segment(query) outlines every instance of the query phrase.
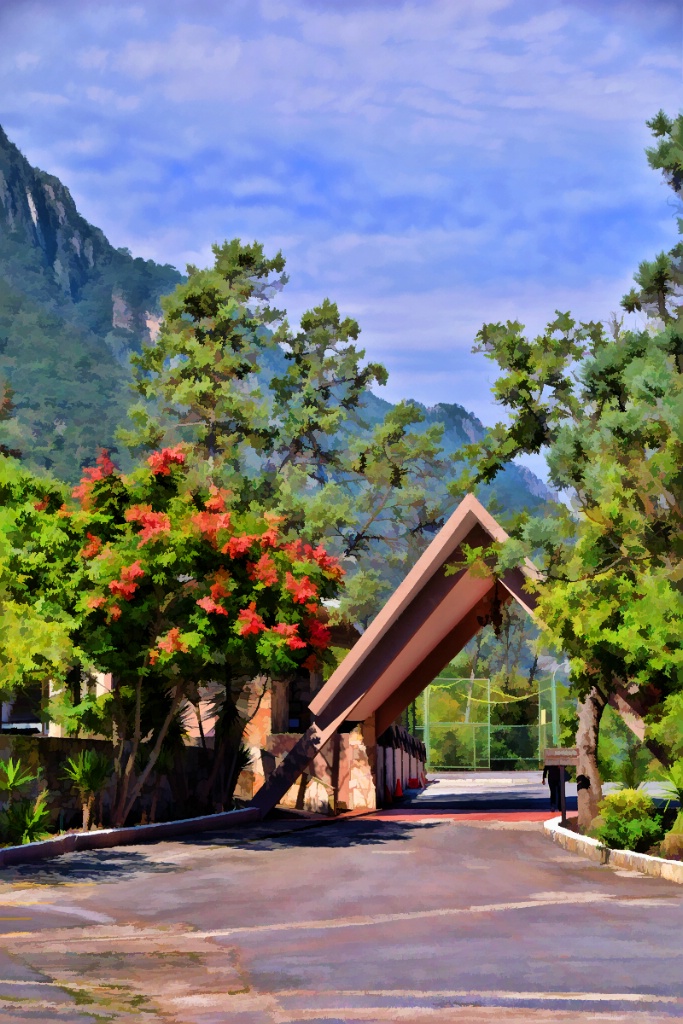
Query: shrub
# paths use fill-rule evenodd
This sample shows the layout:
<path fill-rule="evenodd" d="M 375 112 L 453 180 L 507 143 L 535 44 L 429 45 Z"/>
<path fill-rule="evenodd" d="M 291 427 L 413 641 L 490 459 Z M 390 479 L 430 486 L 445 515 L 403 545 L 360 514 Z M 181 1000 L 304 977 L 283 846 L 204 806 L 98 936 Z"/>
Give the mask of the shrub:
<path fill-rule="evenodd" d="M 63 774 L 64 778 L 73 782 L 79 793 L 82 804 L 82 827 L 86 832 L 90 826 L 96 797 L 105 789 L 113 771 L 113 767 L 109 758 L 95 750 L 83 750 L 74 758 L 69 758 Z"/>
<path fill-rule="evenodd" d="M 599 806 L 599 816 L 593 824 L 591 835 L 610 848 L 632 850 L 638 852 L 644 852 L 663 838 L 662 814 L 658 813 L 652 800 L 645 791 L 625 788 L 607 795 Z"/>
<path fill-rule="evenodd" d="M 50 812 L 46 805 L 48 792 L 43 792 L 35 800 L 23 799 L 12 802 L 0 814 L 0 833 L 3 839 L 11 845 L 21 845 L 50 837 L 47 828 L 50 817 Z"/>

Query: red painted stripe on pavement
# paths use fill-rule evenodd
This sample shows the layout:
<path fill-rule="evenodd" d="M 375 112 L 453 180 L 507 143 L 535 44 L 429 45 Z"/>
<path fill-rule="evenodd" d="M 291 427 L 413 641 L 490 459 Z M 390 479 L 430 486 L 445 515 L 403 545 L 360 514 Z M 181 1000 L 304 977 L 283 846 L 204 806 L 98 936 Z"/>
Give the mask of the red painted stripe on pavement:
<path fill-rule="evenodd" d="M 460 811 L 421 810 L 399 809 L 395 810 L 388 809 L 370 813 L 364 817 L 374 820 L 413 820 L 420 818 L 451 820 L 493 821 L 498 820 L 540 822 L 547 820 L 554 815 L 551 811 L 490 811 L 482 812 Z"/>

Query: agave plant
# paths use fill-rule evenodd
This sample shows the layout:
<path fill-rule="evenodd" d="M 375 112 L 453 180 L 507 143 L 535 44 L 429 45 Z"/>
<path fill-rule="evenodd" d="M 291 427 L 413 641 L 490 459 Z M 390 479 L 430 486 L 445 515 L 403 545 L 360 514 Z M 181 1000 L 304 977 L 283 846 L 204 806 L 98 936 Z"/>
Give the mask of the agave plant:
<path fill-rule="evenodd" d="M 86 832 L 90 827 L 96 797 L 104 790 L 112 774 L 112 764 L 106 756 L 94 750 L 82 750 L 77 756 L 68 759 L 64 772 L 64 777 L 72 782 L 78 790 L 82 805 L 82 828 Z"/>
<path fill-rule="evenodd" d="M 11 845 L 20 845 L 47 838 L 51 835 L 47 830 L 50 817 L 50 810 L 46 805 L 48 796 L 47 791 L 43 791 L 35 800 L 21 799 L 13 801 L 0 814 L 0 832 Z"/>
<path fill-rule="evenodd" d="M 677 800 L 683 807 L 683 758 L 676 760 L 668 769 L 662 771 L 663 783 L 662 788 L 669 800 Z"/>
<path fill-rule="evenodd" d="M 24 768 L 19 757 L 16 761 L 11 757 L 7 760 L 0 760 L 0 790 L 7 792 L 8 796 L 8 804 L 11 806 L 22 787 L 39 779 L 40 771 L 34 772 Z"/>

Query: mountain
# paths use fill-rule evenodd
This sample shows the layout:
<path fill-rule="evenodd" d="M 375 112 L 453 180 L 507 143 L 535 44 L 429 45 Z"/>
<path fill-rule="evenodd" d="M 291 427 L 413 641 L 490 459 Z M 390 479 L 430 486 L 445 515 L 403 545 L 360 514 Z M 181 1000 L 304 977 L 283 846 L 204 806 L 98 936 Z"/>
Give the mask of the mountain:
<path fill-rule="evenodd" d="M 23 451 L 29 463 L 49 469 L 64 480 L 76 481 L 83 465 L 92 463 L 99 447 L 116 448 L 115 430 L 125 419 L 130 399 L 129 355 L 156 334 L 160 318 L 159 297 L 173 290 L 183 277 L 174 267 L 133 257 L 127 249 L 114 249 L 102 232 L 81 217 L 67 188 L 56 177 L 32 167 L 0 127 L 0 380 L 7 380 L 14 392 L 15 418 L 4 426 L 2 441 Z M 525 469 L 512 465 L 484 495 L 508 511 L 540 505 L 550 494 L 543 483 Z M 460 405 L 442 403 L 423 410 L 426 426 L 437 421 L 444 424 L 444 447 L 449 453 L 482 436 L 485 427 Z M 370 425 L 381 421 L 391 405 L 376 395 L 368 394 L 363 413 Z M 284 368 L 284 364 L 266 369 L 266 376 Z"/>
<path fill-rule="evenodd" d="M 128 250 L 115 249 L 98 228 L 92 226 L 80 215 L 67 188 L 56 177 L 32 167 L 0 127 L 0 378 L 6 379 L 14 391 L 15 413 L 10 441 L 25 452 L 29 460 L 68 480 L 79 476 L 81 465 L 91 462 L 99 447 L 113 447 L 115 430 L 124 418 L 129 396 L 128 356 L 159 326 L 159 297 L 172 290 L 182 278 L 175 268 L 133 258 Z"/>

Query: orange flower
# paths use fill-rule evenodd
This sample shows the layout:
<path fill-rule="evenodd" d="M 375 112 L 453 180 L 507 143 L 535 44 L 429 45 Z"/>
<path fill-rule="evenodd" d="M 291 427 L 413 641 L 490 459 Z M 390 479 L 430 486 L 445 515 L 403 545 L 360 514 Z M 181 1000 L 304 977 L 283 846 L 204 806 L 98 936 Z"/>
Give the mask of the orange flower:
<path fill-rule="evenodd" d="M 298 632 L 298 624 L 286 624 L 282 623 L 275 626 L 271 631 L 287 638 L 287 646 L 291 649 L 302 649 L 306 647 L 306 642 L 299 637 Z"/>
<path fill-rule="evenodd" d="M 299 603 L 304 604 L 308 598 L 316 597 L 318 592 L 316 586 L 307 576 L 303 576 L 300 580 L 296 580 L 290 572 L 286 573 L 286 588 L 290 593 L 295 603 Z"/>
<path fill-rule="evenodd" d="M 83 472 L 80 485 L 72 491 L 72 496 L 80 501 L 84 505 L 88 502 L 92 489 L 94 483 L 106 477 L 114 474 L 116 467 L 109 457 L 107 449 L 102 449 L 96 460 L 96 465 L 93 467 L 86 467 Z"/>
<path fill-rule="evenodd" d="M 154 512 L 149 505 L 133 506 L 125 512 L 126 521 L 140 524 L 142 528 L 139 535 L 140 539 L 138 547 L 142 547 L 147 543 L 165 534 L 170 533 L 171 525 L 169 516 L 165 513 Z"/>
<path fill-rule="evenodd" d="M 180 631 L 178 627 L 174 627 L 168 631 L 165 637 L 157 641 L 157 648 L 161 651 L 170 654 L 178 652 L 187 652 L 188 649 L 185 643 L 180 639 Z"/>
<path fill-rule="evenodd" d="M 310 672 L 314 672 L 318 671 L 319 665 L 318 659 L 315 654 L 310 654 L 301 665 L 305 668 Z"/>
<path fill-rule="evenodd" d="M 109 612 L 111 619 L 118 620 L 121 616 L 122 612 L 120 607 L 115 604 L 110 607 Z"/>
<path fill-rule="evenodd" d="M 35 503 L 34 504 L 33 508 L 37 511 L 43 511 L 48 507 L 50 499 L 48 495 L 40 501 Z"/>
<path fill-rule="evenodd" d="M 228 530 L 231 526 L 231 518 L 229 513 L 225 512 L 201 511 L 193 515 L 191 521 L 208 541 L 215 546 L 217 542 L 217 535 L 219 530 Z"/>
<path fill-rule="evenodd" d="M 215 582 L 210 587 L 211 597 L 216 601 L 222 597 L 227 597 L 231 591 L 225 585 L 230 578 L 228 571 L 221 567 L 214 575 L 213 578 Z"/>
<path fill-rule="evenodd" d="M 224 553 L 228 553 L 231 558 L 241 557 L 247 553 L 255 541 L 259 539 L 256 535 L 244 535 L 243 536 L 233 537 L 225 544 L 221 550 Z"/>
<path fill-rule="evenodd" d="M 271 557 L 265 552 L 256 563 L 248 563 L 248 574 L 250 579 L 261 582 L 268 586 L 272 586 L 278 582 L 278 576 L 275 563 Z"/>
<path fill-rule="evenodd" d="M 213 613 L 227 616 L 228 614 L 227 610 L 210 597 L 206 596 L 197 600 L 196 604 L 208 613 Z"/>
<path fill-rule="evenodd" d="M 147 462 L 151 468 L 154 475 L 158 475 L 169 476 L 171 471 L 171 464 L 183 465 L 187 459 L 181 448 L 178 446 L 174 448 L 165 448 L 158 452 L 154 452 L 148 457 Z"/>
<path fill-rule="evenodd" d="M 87 607 L 91 609 L 96 609 L 100 607 L 105 604 L 106 600 L 104 596 L 93 596 L 88 599 L 87 603 Z"/>
<path fill-rule="evenodd" d="M 98 554 L 102 547 L 102 542 L 100 538 L 88 532 L 86 535 L 88 539 L 89 543 L 84 546 L 79 553 L 84 559 L 90 559 L 94 557 Z"/>
<path fill-rule="evenodd" d="M 256 602 L 252 601 L 247 608 L 240 611 L 238 617 L 238 621 L 241 627 L 239 631 L 242 636 L 253 634 L 258 634 L 266 628 L 263 618 L 256 612 Z"/>
<path fill-rule="evenodd" d="M 226 511 L 226 499 L 230 496 L 230 492 L 223 488 L 218 489 L 215 485 L 211 485 L 210 490 L 210 497 L 204 502 L 205 508 L 213 512 L 221 513 Z"/>
<path fill-rule="evenodd" d="M 139 561 L 136 561 L 129 566 L 122 567 L 120 580 L 112 580 L 109 584 L 110 591 L 116 596 L 120 596 L 127 601 L 131 600 L 139 585 L 133 581 L 145 575 L 141 567 Z"/>

